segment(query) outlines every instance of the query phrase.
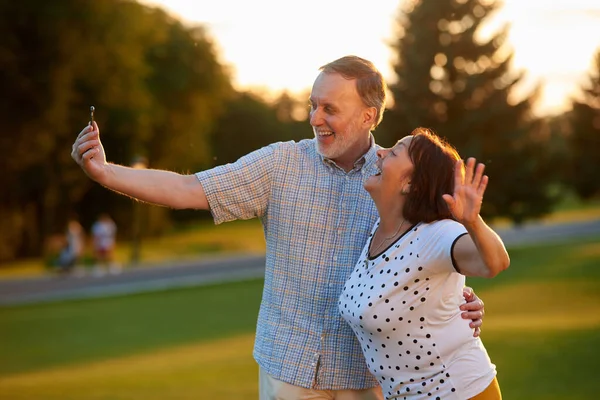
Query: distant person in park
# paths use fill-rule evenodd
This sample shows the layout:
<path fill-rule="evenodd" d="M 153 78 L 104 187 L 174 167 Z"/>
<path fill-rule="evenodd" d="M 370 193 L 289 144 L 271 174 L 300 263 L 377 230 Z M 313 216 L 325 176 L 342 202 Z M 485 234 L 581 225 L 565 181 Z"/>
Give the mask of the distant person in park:
<path fill-rule="evenodd" d="M 64 273 L 70 273 L 81 260 L 85 249 L 85 236 L 84 229 L 75 217 L 70 217 L 67 223 L 63 246 L 59 254 L 58 260 L 59 272 Z"/>
<path fill-rule="evenodd" d="M 455 399 L 500 400 L 501 395 L 496 376 L 496 371 L 482 343 L 461 320 L 458 306 L 464 301 L 462 294 L 466 276 L 492 277 L 509 267 L 510 259 L 502 240 L 481 218 L 480 209 L 489 178 L 483 174 L 485 166 L 471 157 L 464 165 L 455 149 L 432 132 L 421 128 L 399 141 L 392 148 L 378 150 L 378 173 L 368 178 L 364 185 L 377 207 L 379 219 L 374 226 L 354 269 L 341 292 L 339 306 L 341 314 L 353 329 L 360 343 L 369 369 L 379 381 L 386 399 Z"/>
<path fill-rule="evenodd" d="M 115 262 L 114 255 L 116 240 L 117 226 L 111 217 L 106 213 L 102 213 L 94 223 L 91 228 L 92 240 L 96 274 L 102 274 L 105 272 L 116 273 L 120 273 L 120 266 Z"/>
<path fill-rule="evenodd" d="M 346 56 L 321 67 L 310 94 L 310 119 L 315 138 L 305 140 L 274 143 L 242 157 L 236 162 L 191 175 L 184 175 L 164 170 L 136 169 L 107 162 L 96 122 L 83 128 L 72 147 L 72 156 L 90 178 L 112 190 L 146 202 L 178 209 L 188 208 L 210 210 L 216 224 L 237 219 L 259 218 L 264 226 L 266 245 L 266 265 L 264 289 L 259 313 L 254 351 L 254 357 L 259 365 L 259 396 L 261 400 L 314 398 L 340 399 L 383 399 L 377 379 L 368 370 L 359 343 L 352 330 L 339 314 L 338 301 L 344 283 L 351 273 L 377 217 L 377 208 L 363 186 L 364 181 L 377 172 L 377 146 L 371 133 L 380 123 L 385 106 L 386 88 L 382 75 L 371 62 L 355 56 Z M 465 329 L 470 325 L 474 335 L 478 336 L 484 311 L 482 302 L 469 288 L 465 288 L 466 303 L 462 306 Z"/>

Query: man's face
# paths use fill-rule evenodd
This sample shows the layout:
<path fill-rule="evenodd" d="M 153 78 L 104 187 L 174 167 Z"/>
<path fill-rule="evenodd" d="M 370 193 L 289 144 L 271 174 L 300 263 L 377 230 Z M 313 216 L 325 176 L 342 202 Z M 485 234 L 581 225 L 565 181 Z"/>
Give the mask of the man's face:
<path fill-rule="evenodd" d="M 351 169 L 355 161 L 363 155 L 369 148 L 370 129 L 375 109 L 366 107 L 359 96 L 356 87 L 355 80 L 349 80 L 336 73 L 322 73 L 317 78 L 313 86 L 310 98 L 310 121 L 315 135 L 319 154 L 334 161 L 341 167 L 347 170 Z"/>

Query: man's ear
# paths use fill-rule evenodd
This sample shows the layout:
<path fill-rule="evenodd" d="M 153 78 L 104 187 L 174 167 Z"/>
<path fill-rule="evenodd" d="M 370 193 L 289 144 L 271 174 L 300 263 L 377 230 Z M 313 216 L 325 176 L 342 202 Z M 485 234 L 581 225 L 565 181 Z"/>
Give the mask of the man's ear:
<path fill-rule="evenodd" d="M 377 111 L 375 107 L 368 107 L 370 108 L 366 108 L 363 112 L 363 124 L 370 125 L 368 126 L 373 127 L 376 123 L 376 121 Z"/>

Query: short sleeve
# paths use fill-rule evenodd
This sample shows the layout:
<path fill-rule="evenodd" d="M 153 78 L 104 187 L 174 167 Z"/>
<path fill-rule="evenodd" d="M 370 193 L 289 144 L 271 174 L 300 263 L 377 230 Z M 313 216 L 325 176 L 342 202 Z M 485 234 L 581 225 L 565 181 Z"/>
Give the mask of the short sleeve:
<path fill-rule="evenodd" d="M 426 241 L 425 254 L 439 272 L 446 271 L 458 271 L 455 266 L 452 257 L 452 250 L 458 238 L 467 233 L 466 228 L 461 224 L 453 220 L 446 219 L 446 220 L 437 221 L 431 224 L 425 225 L 421 237 Z"/>
<path fill-rule="evenodd" d="M 277 163 L 275 154 L 282 147 L 282 142 L 269 145 L 243 156 L 235 162 L 197 173 L 196 176 L 205 191 L 212 215 L 216 224 L 239 219 L 249 219 L 263 216 L 267 209 L 269 196 L 271 191 L 272 174 Z"/>

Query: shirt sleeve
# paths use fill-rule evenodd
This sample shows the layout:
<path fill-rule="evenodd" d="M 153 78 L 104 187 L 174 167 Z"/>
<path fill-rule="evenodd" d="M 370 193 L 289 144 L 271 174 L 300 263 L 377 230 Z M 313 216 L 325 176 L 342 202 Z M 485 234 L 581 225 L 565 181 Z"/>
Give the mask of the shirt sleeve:
<path fill-rule="evenodd" d="M 205 192 L 215 224 L 226 222 L 238 219 L 249 219 L 263 216 L 266 212 L 271 188 L 272 176 L 276 163 L 276 153 L 283 143 L 275 143 L 245 155 L 235 162 L 197 173 L 195 173 Z"/>
<path fill-rule="evenodd" d="M 428 247 L 430 260 L 436 260 L 434 263 L 439 272 L 444 271 L 457 272 L 452 255 L 452 250 L 458 238 L 467 233 L 466 228 L 461 224 L 450 219 L 438 221 L 431 227 L 434 228 L 429 237 L 430 243 Z"/>

